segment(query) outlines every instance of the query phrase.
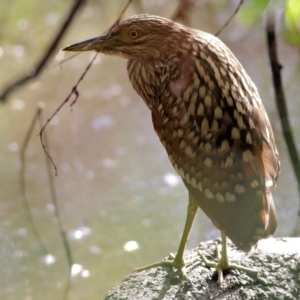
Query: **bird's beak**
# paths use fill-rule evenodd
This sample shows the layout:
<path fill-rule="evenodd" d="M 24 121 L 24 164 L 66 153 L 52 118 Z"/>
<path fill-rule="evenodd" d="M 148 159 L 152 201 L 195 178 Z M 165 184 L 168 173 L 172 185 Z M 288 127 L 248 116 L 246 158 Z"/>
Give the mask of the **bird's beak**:
<path fill-rule="evenodd" d="M 105 34 L 105 35 L 75 43 L 67 46 L 61 50 L 66 51 L 74 51 L 79 52 L 84 51 L 88 51 L 105 52 L 105 50 L 109 50 L 110 49 L 112 45 L 113 39 L 110 34 Z"/>

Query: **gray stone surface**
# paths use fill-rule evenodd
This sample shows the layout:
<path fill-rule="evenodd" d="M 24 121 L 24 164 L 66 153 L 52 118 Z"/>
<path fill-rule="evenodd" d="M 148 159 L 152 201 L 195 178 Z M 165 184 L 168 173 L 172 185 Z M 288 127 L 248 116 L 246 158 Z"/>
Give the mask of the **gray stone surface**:
<path fill-rule="evenodd" d="M 218 286 L 214 273 L 214 269 L 206 268 L 200 260 L 196 262 L 188 268 L 188 280 L 182 280 L 178 271 L 168 267 L 160 267 L 129 275 L 120 286 L 114 288 L 106 294 L 105 300 L 135 300 L 139 299 L 148 300 L 167 300 L 171 299 L 186 300 L 196 299 L 203 300 L 209 299 L 220 300 L 262 300 L 266 299 L 279 300 L 296 300 L 300 299 L 300 238 L 281 238 L 275 239 L 271 238 L 260 242 L 257 248 L 246 254 L 237 250 L 232 243 L 229 243 L 229 257 L 232 262 L 246 266 L 262 269 L 262 273 L 256 276 L 235 270 L 230 270 L 225 276 L 222 286 Z M 199 249 L 203 251 L 209 259 L 214 259 L 215 249 L 214 242 L 210 241 L 199 244 Z M 194 249 L 185 251 L 185 258 L 188 259 L 197 255 Z"/>

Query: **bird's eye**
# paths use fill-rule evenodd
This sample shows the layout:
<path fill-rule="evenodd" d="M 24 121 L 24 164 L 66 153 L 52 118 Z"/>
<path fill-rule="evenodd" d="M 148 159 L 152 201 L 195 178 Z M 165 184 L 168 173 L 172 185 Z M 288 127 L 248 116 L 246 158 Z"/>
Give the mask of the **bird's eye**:
<path fill-rule="evenodd" d="M 134 30 L 131 30 L 129 34 L 131 38 L 135 39 L 136 38 L 137 38 L 139 34 L 138 31 Z"/>

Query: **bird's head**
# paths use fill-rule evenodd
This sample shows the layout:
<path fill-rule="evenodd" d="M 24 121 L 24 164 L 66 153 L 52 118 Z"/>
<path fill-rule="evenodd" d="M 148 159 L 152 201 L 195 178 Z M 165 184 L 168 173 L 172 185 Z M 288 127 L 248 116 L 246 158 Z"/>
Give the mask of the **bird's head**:
<path fill-rule="evenodd" d="M 63 49 L 63 51 L 94 51 L 110 55 L 117 55 L 127 59 L 144 60 L 163 60 L 168 59 L 168 56 L 176 51 L 176 44 L 184 39 L 190 33 L 188 28 L 173 21 L 158 16 L 146 15 L 138 15 L 129 18 L 112 27 L 112 28 L 109 32 L 98 37 L 72 44 Z"/>

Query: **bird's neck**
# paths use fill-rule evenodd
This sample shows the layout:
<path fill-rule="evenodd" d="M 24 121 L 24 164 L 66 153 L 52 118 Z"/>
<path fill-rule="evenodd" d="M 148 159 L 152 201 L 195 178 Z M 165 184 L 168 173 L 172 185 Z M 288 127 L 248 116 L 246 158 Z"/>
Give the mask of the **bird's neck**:
<path fill-rule="evenodd" d="M 134 60 L 132 59 L 128 60 L 127 69 L 130 80 L 134 88 L 137 92 L 144 100 L 149 108 L 152 110 L 155 108 L 157 98 L 161 97 L 161 91 L 171 91 L 169 87 L 170 83 L 174 82 L 179 79 L 180 75 L 178 71 L 178 65 L 179 59 L 177 53 L 174 53 L 162 59 L 142 60 Z"/>

